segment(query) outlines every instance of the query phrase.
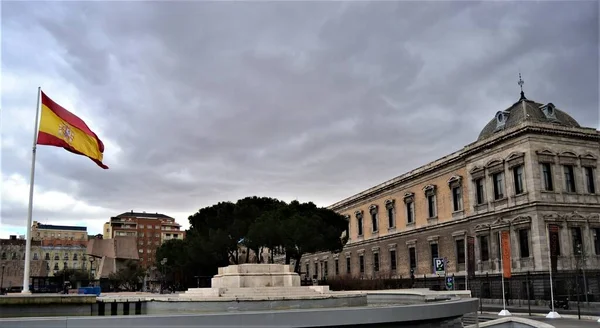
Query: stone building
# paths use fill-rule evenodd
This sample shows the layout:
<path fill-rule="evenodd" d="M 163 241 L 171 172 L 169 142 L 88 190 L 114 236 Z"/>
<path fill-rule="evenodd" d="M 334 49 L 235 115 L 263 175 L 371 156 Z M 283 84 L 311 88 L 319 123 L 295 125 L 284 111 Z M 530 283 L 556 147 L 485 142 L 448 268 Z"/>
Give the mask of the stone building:
<path fill-rule="evenodd" d="M 500 231 L 507 231 L 510 239 L 504 248 L 506 270 L 513 276 L 529 273 L 547 273 L 551 266 L 556 271 L 574 270 L 578 258 L 583 260 L 583 265 L 591 271 L 600 269 L 600 198 L 597 168 L 600 151 L 600 131 L 582 126 L 568 114 L 551 103 L 543 104 L 527 99 L 522 91 L 520 100 L 507 108 L 499 111 L 482 130 L 476 141 L 451 154 L 331 205 L 330 208 L 344 215 L 348 221 L 349 242 L 339 254 L 320 253 L 303 256 L 302 271 L 321 278 L 347 275 L 362 278 L 389 277 L 409 277 L 412 271 L 419 278 L 435 278 L 433 258 L 445 258 L 447 273 L 463 278 L 468 272 L 474 277 L 501 275 Z"/>
<path fill-rule="evenodd" d="M 176 222 L 174 218 L 158 213 L 132 212 L 126 212 L 111 218 L 110 221 L 105 223 L 103 229 L 103 235 L 104 239 L 110 239 L 119 236 L 132 236 L 136 238 L 137 242 L 140 262 L 143 267 L 148 268 L 155 266 L 156 251 L 164 241 L 175 239 L 183 239 L 185 236 L 185 231 L 181 231 L 181 225 Z"/>
<path fill-rule="evenodd" d="M 92 276 L 97 280 L 109 278 L 109 276 L 124 267 L 128 261 L 139 261 L 139 257 L 136 245 L 137 241 L 134 236 L 116 236 L 115 238 L 107 239 L 90 239 L 85 253 L 90 261 L 90 268 Z"/>
<path fill-rule="evenodd" d="M 41 244 L 40 251 L 41 255 L 48 265 L 47 270 L 50 276 L 54 276 L 55 273 L 66 268 L 89 271 L 89 264 L 85 255 L 88 241 L 86 236 L 86 240 L 40 240 Z"/>
<path fill-rule="evenodd" d="M 19 289 L 23 287 L 24 265 L 26 242 L 26 238 L 19 238 L 15 235 L 11 235 L 8 239 L 0 239 L 0 288 L 9 289 Z M 47 276 L 47 262 L 40 258 L 41 241 L 32 241 L 31 249 L 32 259 L 30 262 L 30 277 L 38 278 Z"/>
<path fill-rule="evenodd" d="M 47 262 L 47 271 L 50 277 L 57 272 L 66 268 L 88 270 L 88 264 L 85 255 L 88 240 L 87 227 L 81 226 L 72 226 L 58 225 L 42 224 L 34 220 L 32 227 L 32 240 L 41 242 L 40 253 L 40 257 Z M 32 258 L 35 259 L 37 252 L 32 251 Z"/>
<path fill-rule="evenodd" d="M 34 221 L 32 227 L 32 240 L 72 240 L 87 241 L 87 227 L 77 226 L 70 226 L 56 225 L 42 224 L 37 221 Z"/>

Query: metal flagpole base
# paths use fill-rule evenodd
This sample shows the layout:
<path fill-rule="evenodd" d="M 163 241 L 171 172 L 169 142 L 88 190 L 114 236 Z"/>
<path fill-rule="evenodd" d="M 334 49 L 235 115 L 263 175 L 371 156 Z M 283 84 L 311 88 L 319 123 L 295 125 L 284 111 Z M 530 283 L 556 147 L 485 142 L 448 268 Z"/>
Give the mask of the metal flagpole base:
<path fill-rule="evenodd" d="M 508 310 L 504 309 L 501 311 L 500 311 L 498 315 L 501 316 L 511 316 L 511 314 Z"/>
<path fill-rule="evenodd" d="M 546 318 L 551 319 L 558 319 L 562 317 L 557 313 L 558 312 L 553 311 L 549 312 L 546 316 Z"/>

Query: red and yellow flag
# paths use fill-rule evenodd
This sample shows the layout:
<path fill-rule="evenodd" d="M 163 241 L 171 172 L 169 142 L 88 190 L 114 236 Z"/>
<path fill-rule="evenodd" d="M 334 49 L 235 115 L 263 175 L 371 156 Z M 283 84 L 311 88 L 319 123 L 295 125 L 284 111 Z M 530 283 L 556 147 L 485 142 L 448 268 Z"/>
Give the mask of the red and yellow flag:
<path fill-rule="evenodd" d="M 37 140 L 37 144 L 61 147 L 73 153 L 88 157 L 98 165 L 104 169 L 108 169 L 108 167 L 102 163 L 103 158 L 104 146 L 102 142 L 93 131 L 91 131 L 84 121 L 55 102 L 47 96 L 41 90 L 41 116 Z"/>

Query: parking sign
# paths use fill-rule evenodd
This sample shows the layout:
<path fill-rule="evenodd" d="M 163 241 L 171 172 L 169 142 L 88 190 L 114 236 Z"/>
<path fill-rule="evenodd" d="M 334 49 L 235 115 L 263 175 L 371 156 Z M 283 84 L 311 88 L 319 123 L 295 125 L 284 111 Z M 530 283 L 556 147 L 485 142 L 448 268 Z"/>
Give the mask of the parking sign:
<path fill-rule="evenodd" d="M 436 274 L 440 275 L 445 274 L 445 262 L 444 258 L 435 258 L 434 261 L 434 269 Z"/>
<path fill-rule="evenodd" d="M 449 290 L 454 290 L 454 277 L 450 276 L 448 277 L 446 277 L 446 288 Z"/>

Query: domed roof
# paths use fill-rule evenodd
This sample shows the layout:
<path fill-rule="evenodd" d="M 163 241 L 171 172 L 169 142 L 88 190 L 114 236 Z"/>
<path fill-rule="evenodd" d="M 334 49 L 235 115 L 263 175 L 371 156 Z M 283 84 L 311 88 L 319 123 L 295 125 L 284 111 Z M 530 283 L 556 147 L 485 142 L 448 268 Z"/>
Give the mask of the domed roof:
<path fill-rule="evenodd" d="M 570 127 L 580 127 L 579 123 L 569 115 L 563 111 L 558 109 L 551 103 L 545 105 L 531 100 L 526 99 L 523 94 L 521 99 L 506 110 L 497 112 L 495 117 L 487 124 L 479 134 L 478 141 L 491 137 L 496 133 L 519 125 L 527 121 L 542 123 L 550 123 Z"/>

